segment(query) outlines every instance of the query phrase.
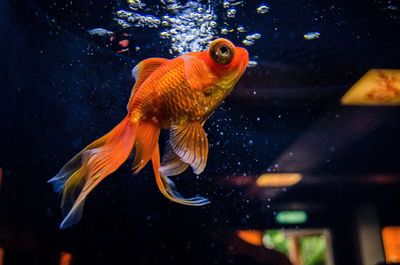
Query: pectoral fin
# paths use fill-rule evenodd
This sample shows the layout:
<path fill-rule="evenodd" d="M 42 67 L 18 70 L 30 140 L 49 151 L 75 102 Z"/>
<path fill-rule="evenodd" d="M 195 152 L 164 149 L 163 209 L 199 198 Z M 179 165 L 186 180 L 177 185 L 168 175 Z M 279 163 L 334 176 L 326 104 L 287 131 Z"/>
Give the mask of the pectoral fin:
<path fill-rule="evenodd" d="M 173 150 L 176 155 L 184 162 L 191 165 L 194 173 L 199 174 L 203 171 L 205 167 L 207 162 L 208 152 L 208 140 L 206 134 L 204 130 L 199 122 L 189 122 L 185 124 L 180 126 L 172 126 L 170 132 L 170 143 Z"/>

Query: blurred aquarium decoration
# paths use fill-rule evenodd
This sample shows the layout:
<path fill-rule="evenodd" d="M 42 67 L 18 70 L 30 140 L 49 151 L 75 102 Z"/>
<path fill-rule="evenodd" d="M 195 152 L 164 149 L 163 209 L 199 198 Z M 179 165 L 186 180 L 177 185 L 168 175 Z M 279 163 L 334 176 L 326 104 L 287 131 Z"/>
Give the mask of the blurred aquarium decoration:
<path fill-rule="evenodd" d="M 400 0 L 345 1 L 341 0 L 95 0 L 2 0 L 0 4 L 1 59 L 0 68 L 1 92 L 0 103 L 0 265 L 40 264 L 53 265 L 153 264 L 230 265 L 373 265 L 400 264 L 400 107 Z M 130 111 L 137 102 L 146 102 L 146 124 L 140 127 Z M 133 104 L 129 98 L 137 96 L 141 87 L 158 70 L 161 77 L 148 86 L 147 94 Z M 59 190 L 67 175 L 81 178 L 69 181 L 65 200 Z M 78 217 L 60 226 L 77 200 L 82 207 L 73 208 Z M 207 99 L 216 95 L 220 96 L 213 106 L 197 104 L 197 98 Z M 130 132 L 145 128 L 137 139 Z M 48 180 L 56 176 L 55 192 Z M 202 113 L 202 117 L 192 114 L 193 108 Z M 182 129 L 189 120 L 195 126 Z M 104 161 L 97 158 L 97 154 L 106 154 Z M 82 201 L 81 191 L 90 192 Z M 183 112 L 170 114 L 175 107 Z M 198 141 L 183 141 L 184 136 Z M 123 155 L 113 149 L 125 150 Z"/>
<path fill-rule="evenodd" d="M 319 235 L 317 231 L 306 231 L 298 230 L 294 233 L 289 232 L 285 232 L 285 230 L 269 230 L 271 231 L 266 231 L 263 237 L 263 242 L 265 247 L 276 250 L 292 258 L 296 264 L 319 265 L 332 264 L 331 249 L 328 249 L 328 245 L 329 231 L 323 231 Z"/>

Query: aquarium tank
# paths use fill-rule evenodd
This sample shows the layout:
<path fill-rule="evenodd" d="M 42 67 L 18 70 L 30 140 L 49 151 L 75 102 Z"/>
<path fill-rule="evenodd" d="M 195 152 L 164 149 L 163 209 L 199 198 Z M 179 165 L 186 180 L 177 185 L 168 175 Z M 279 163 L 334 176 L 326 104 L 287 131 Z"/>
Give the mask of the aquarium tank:
<path fill-rule="evenodd" d="M 0 81 L 0 265 L 116 265 L 120 264 L 283 265 L 373 265 L 400 264 L 400 0 L 345 1 L 341 0 L 62 0 L 1 0 L 0 5 Z"/>

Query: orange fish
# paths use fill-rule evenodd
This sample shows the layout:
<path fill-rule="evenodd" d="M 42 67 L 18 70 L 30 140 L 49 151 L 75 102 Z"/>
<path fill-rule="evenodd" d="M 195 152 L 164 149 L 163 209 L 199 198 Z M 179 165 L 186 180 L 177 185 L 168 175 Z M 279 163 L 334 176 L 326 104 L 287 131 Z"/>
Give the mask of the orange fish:
<path fill-rule="evenodd" d="M 195 174 L 200 174 L 205 168 L 208 155 L 208 143 L 207 136 L 203 128 L 204 123 L 230 93 L 245 70 L 249 62 L 247 50 L 236 46 L 227 39 L 217 39 L 211 43 L 207 51 L 187 53 L 174 59 L 152 58 L 142 61 L 131 70 L 136 82 L 132 90 L 127 108 L 129 113 L 114 129 L 104 136 L 90 144 L 68 162 L 55 177 L 48 181 L 54 185 L 55 192 L 62 192 L 62 202 L 61 207 L 65 217 L 60 227 L 65 228 L 74 224 L 81 218 L 84 202 L 90 191 L 106 177 L 118 169 L 135 148 L 135 156 L 132 169 L 136 175 L 151 159 L 157 185 L 162 194 L 172 201 L 186 205 L 199 206 L 209 203 L 207 199 L 202 197 L 184 198 L 177 192 L 174 183 L 167 177 L 181 174 L 190 164 Z M 166 147 L 166 153 L 161 164 L 158 140 L 161 129 L 169 129 L 170 137 Z"/>

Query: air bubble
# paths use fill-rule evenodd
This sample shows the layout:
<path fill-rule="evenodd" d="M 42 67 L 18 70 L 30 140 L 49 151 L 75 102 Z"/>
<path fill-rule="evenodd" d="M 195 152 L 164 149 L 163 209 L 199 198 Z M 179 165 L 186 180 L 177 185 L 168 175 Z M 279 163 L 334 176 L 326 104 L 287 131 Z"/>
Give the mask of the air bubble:
<path fill-rule="evenodd" d="M 257 9 L 257 12 L 261 14 L 265 14 L 265 13 L 269 12 L 270 8 L 270 6 L 266 4 L 264 4 L 260 5 Z"/>
<path fill-rule="evenodd" d="M 254 42 L 246 39 L 247 40 L 243 40 L 242 43 L 247 46 L 250 46 L 254 44 Z"/>
<path fill-rule="evenodd" d="M 237 31 L 242 33 L 247 31 L 245 29 L 243 26 L 238 26 L 237 29 Z"/>
<path fill-rule="evenodd" d="M 232 18 L 234 18 L 236 15 L 236 9 L 232 8 L 230 9 L 228 9 L 227 12 L 227 17 Z"/>
<path fill-rule="evenodd" d="M 250 60 L 248 66 L 248 67 L 253 68 L 251 67 L 256 67 L 258 65 L 257 61 Z"/>
<path fill-rule="evenodd" d="M 316 39 L 320 37 L 320 33 L 318 32 L 310 32 L 303 35 L 304 39 L 309 40 L 311 40 Z"/>

